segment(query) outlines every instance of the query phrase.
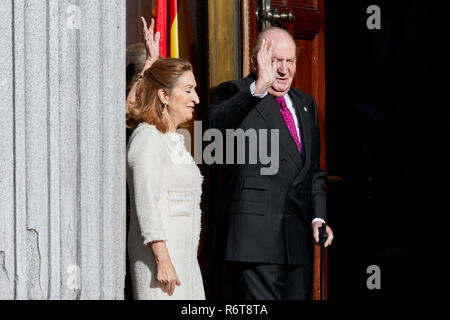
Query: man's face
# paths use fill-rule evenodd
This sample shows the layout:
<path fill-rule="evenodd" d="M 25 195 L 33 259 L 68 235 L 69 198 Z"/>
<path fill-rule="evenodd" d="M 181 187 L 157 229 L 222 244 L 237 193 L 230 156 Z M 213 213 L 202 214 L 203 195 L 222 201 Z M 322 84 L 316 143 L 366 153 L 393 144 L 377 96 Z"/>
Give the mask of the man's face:
<path fill-rule="evenodd" d="M 276 74 L 276 79 L 269 90 L 269 93 L 276 97 L 284 96 L 289 91 L 296 71 L 296 50 L 295 45 L 289 36 L 282 32 L 270 32 L 266 38 L 274 41 L 272 51 L 272 63 L 273 69 Z"/>

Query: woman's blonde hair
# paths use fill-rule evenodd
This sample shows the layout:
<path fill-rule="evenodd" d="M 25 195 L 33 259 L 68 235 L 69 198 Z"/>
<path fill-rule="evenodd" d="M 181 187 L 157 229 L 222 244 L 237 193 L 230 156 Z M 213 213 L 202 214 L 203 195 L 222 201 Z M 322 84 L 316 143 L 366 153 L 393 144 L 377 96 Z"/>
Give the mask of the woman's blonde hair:
<path fill-rule="evenodd" d="M 164 89 L 168 95 L 175 86 L 178 80 L 185 72 L 192 71 L 192 67 L 190 63 L 182 59 L 174 58 L 161 58 L 154 62 L 150 69 L 145 72 L 142 80 L 138 83 L 136 93 L 136 101 L 132 103 L 127 116 L 127 127 L 133 130 L 142 122 L 146 122 L 155 126 L 159 131 L 166 133 L 168 129 L 168 123 L 163 117 L 164 106 L 158 96 L 158 89 Z"/>

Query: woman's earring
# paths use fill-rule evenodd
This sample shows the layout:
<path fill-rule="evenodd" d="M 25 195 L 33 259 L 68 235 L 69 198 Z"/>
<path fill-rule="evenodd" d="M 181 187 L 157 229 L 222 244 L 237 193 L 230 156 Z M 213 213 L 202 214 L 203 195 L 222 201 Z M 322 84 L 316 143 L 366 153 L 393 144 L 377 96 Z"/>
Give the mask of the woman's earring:
<path fill-rule="evenodd" d="M 165 110 L 167 106 L 167 102 L 163 102 L 163 106 L 162 115 L 164 115 Z"/>

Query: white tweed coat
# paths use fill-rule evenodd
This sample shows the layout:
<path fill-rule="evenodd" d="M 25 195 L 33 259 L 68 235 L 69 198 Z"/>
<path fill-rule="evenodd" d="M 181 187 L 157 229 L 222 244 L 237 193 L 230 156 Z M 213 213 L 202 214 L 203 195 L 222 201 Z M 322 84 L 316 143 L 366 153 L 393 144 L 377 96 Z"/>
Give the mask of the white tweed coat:
<path fill-rule="evenodd" d="M 186 150 L 183 136 L 178 133 L 169 133 L 163 134 L 152 125 L 142 122 L 132 133 L 127 148 L 127 178 L 130 194 L 130 223 L 128 239 L 128 248 L 134 299 L 205 299 L 202 279 L 197 257 L 201 219 L 200 202 L 202 177 L 198 168 L 191 156 Z M 171 259 L 182 285 L 175 287 L 174 295 L 170 296 L 162 290 L 156 278 L 157 274 L 156 264 L 152 249 L 147 245 L 154 240 L 165 240 Z"/>

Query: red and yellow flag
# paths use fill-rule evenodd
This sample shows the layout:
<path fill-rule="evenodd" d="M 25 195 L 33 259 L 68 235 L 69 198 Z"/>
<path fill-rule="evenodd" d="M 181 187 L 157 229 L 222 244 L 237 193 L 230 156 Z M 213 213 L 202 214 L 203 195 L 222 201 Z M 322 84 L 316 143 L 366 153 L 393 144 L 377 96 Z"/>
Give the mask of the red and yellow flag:
<path fill-rule="evenodd" d="M 169 23 L 170 29 L 170 57 L 177 58 L 179 58 L 179 52 L 178 21 L 178 0 L 170 0 L 170 21 L 169 19 L 170 25 Z"/>
<path fill-rule="evenodd" d="M 159 31 L 160 33 L 160 40 L 159 49 L 161 57 L 166 57 L 167 53 L 167 0 L 156 0 L 153 7 L 152 14 L 155 21 L 155 33 Z"/>
<path fill-rule="evenodd" d="M 155 0 L 152 13 L 155 20 L 155 32 L 159 31 L 161 35 L 160 42 L 160 54 L 163 58 L 168 56 L 173 57 L 182 58 L 192 63 L 195 58 L 195 41 L 190 16 L 188 4 L 186 0 Z"/>

